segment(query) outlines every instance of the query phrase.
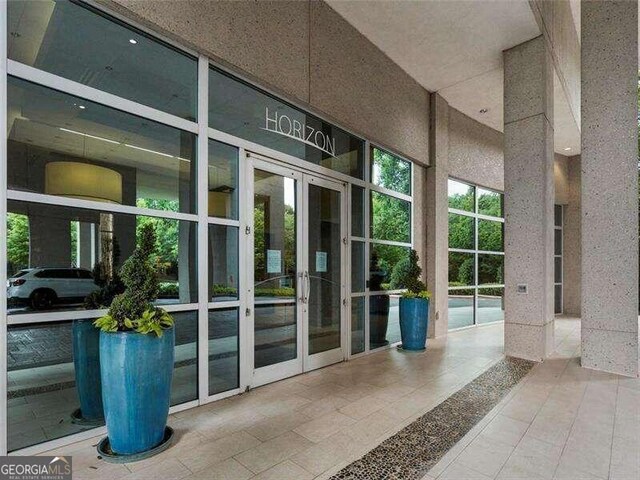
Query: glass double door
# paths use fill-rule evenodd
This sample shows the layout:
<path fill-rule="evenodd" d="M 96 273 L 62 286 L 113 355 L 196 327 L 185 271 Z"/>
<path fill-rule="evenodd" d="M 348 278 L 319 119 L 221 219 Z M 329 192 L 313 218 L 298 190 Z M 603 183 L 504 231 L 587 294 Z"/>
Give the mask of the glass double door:
<path fill-rule="evenodd" d="M 252 374 L 250 383 L 253 387 L 334 363 L 345 359 L 345 320 L 344 303 L 346 282 L 345 267 L 346 260 L 345 185 L 323 179 L 281 166 L 249 155 L 249 206 L 248 219 L 249 251 L 254 254 L 248 259 L 251 288 L 247 312 L 252 329 L 252 345 L 248 348 L 252 355 Z"/>

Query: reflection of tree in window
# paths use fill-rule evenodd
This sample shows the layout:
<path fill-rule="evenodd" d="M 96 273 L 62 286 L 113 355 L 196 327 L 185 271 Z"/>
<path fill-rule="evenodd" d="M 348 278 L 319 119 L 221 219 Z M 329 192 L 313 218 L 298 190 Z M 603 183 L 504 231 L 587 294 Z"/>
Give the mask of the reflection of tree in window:
<path fill-rule="evenodd" d="M 160 275 L 166 277 L 170 276 L 175 278 L 178 272 L 178 248 L 179 222 L 175 220 L 156 217 L 146 217 L 138 216 L 136 220 L 136 233 L 137 241 L 140 242 L 139 236 L 143 226 L 150 223 L 155 226 L 156 236 L 156 252 L 152 258 Z M 141 208 L 149 208 L 161 210 L 177 211 L 179 202 L 171 200 L 141 199 L 137 199 L 137 206 Z"/>
<path fill-rule="evenodd" d="M 373 151 L 373 183 L 380 186 L 405 194 L 410 194 L 411 190 L 411 168 L 410 163 L 402 160 L 394 156 L 387 152 L 374 148 Z"/>
<path fill-rule="evenodd" d="M 7 273 L 10 276 L 20 270 L 29 267 L 29 224 L 27 215 L 18 214 L 9 212 L 7 215 Z"/>
<path fill-rule="evenodd" d="M 475 200 L 474 187 L 452 180 L 448 180 L 448 202 L 449 208 L 473 212 L 475 211 Z"/>
<path fill-rule="evenodd" d="M 371 193 L 372 217 L 372 238 L 376 239 L 403 242 L 411 242 L 410 219 L 410 203 L 405 201 L 373 191 Z"/>
<path fill-rule="evenodd" d="M 458 214 L 449 213 L 449 248 L 467 249 L 469 250 L 474 249 L 474 218 Z"/>
<path fill-rule="evenodd" d="M 496 192 L 480 189 L 478 190 L 478 213 L 485 215 L 497 217 L 502 217 L 502 195 Z"/>

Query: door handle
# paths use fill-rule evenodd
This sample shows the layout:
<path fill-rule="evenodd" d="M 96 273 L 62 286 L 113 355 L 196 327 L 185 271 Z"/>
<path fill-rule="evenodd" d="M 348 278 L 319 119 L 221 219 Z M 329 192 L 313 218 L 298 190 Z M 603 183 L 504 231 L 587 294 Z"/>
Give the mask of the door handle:
<path fill-rule="evenodd" d="M 300 295 L 299 300 L 303 303 L 305 303 L 305 285 L 304 274 L 305 273 L 302 272 L 298 273 L 298 283 L 299 293 Z"/>
<path fill-rule="evenodd" d="M 304 303 L 309 303 L 310 289 L 310 279 L 309 272 L 305 270 L 304 274 L 305 278 L 305 298 Z"/>

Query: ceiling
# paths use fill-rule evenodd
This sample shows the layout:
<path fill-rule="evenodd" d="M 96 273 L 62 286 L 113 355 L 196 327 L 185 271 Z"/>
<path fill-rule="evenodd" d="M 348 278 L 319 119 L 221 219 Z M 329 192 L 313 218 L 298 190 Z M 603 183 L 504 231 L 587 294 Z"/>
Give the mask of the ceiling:
<path fill-rule="evenodd" d="M 427 90 L 440 93 L 452 107 L 478 121 L 499 131 L 503 131 L 503 74 L 502 51 L 540 35 L 540 31 L 527 0 L 463 1 L 454 0 L 428 1 L 403 1 L 385 2 L 370 0 L 355 1 L 327 0 L 334 9 Z M 563 92 L 556 77 L 554 92 L 555 149 L 557 153 L 576 155 L 580 149 L 580 134 Z"/>

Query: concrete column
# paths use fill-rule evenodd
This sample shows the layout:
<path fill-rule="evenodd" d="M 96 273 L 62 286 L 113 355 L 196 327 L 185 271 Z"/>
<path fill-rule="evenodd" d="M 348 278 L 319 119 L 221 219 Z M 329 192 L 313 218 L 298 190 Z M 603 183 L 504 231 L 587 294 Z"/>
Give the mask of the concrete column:
<path fill-rule="evenodd" d="M 426 183 L 426 272 L 427 284 L 433 295 L 431 305 L 429 330 L 428 334 L 430 338 L 446 335 L 448 328 L 448 194 L 447 190 L 449 143 L 448 135 L 449 121 L 449 105 L 439 94 L 432 94 L 430 102 L 431 115 L 430 128 L 430 166 L 427 170 Z"/>
<path fill-rule="evenodd" d="M 563 293 L 564 313 L 568 315 L 581 316 L 581 167 L 580 156 L 569 157 L 568 164 L 568 188 L 567 203 L 564 213 L 563 238 Z"/>
<path fill-rule="evenodd" d="M 638 0 L 583 1 L 581 6 L 582 64 L 581 86 L 582 153 L 582 366 L 632 376 L 638 376 L 638 230 L 637 163 L 638 158 L 637 127 L 638 49 Z"/>
<path fill-rule="evenodd" d="M 541 361 L 554 349 L 554 318 L 553 309 L 554 287 L 553 271 L 554 231 L 554 204 L 553 101 L 553 69 L 551 57 L 546 47 L 544 39 L 540 36 L 504 52 L 504 124 L 505 244 L 505 355 Z"/>

